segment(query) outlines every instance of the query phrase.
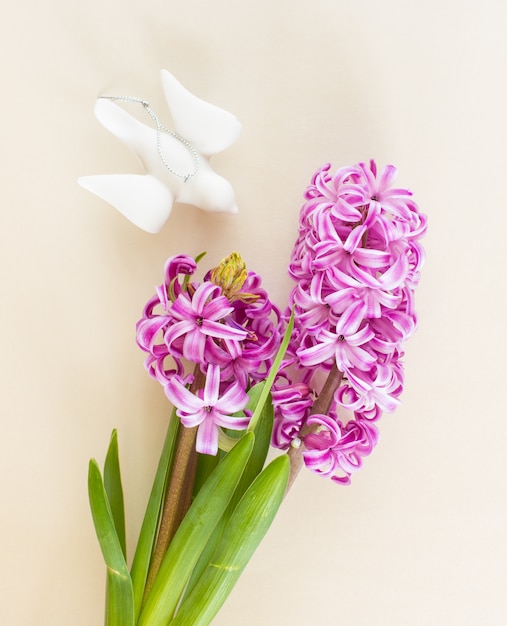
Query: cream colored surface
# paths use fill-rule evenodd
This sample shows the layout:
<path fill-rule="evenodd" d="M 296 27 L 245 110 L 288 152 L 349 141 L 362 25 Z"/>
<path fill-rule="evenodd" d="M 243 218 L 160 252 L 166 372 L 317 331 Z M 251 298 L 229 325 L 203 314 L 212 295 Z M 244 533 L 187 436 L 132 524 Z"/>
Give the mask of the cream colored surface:
<path fill-rule="evenodd" d="M 417 297 L 421 328 L 406 348 L 406 391 L 402 408 L 382 421 L 380 445 L 348 489 L 307 474 L 301 476 L 267 537 L 215 623 L 219 625 L 503 626 L 507 619 L 507 551 L 505 362 L 506 256 L 506 11 L 504 2 L 406 1 L 285 0 L 164 2 L 31 0 L 6 4 L 0 24 L 2 52 L 1 226 L 2 317 L 0 623 L 6 626 L 89 626 L 102 624 L 104 571 L 88 510 L 85 475 L 90 455 L 102 461 L 111 429 L 118 427 L 127 501 L 129 546 L 137 533 L 169 410 L 160 387 L 146 377 L 134 338 L 134 325 L 170 254 L 207 252 L 210 265 L 236 248 L 261 275 L 274 298 L 282 305 L 290 287 L 286 272 L 303 190 L 316 167 L 329 160 L 337 167 L 372 157 L 399 166 L 399 183 L 411 187 L 430 220 L 426 245 L 428 260 Z M 104 202 L 78 187 L 76 177 L 95 173 L 140 173 L 135 159 L 92 116 L 95 96 L 108 92 L 146 97 L 159 113 L 165 106 L 159 82 L 159 69 L 168 68 L 193 93 L 236 114 L 245 129 L 238 142 L 213 161 L 234 186 L 240 211 L 237 216 L 205 214 L 191 207 L 177 206 L 160 235 L 142 233 Z"/>

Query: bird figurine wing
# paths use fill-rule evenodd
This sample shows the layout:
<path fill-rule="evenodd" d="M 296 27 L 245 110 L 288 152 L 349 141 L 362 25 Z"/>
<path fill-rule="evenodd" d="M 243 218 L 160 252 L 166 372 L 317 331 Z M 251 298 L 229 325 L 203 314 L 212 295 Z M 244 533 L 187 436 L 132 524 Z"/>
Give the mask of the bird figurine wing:
<path fill-rule="evenodd" d="M 241 124 L 233 114 L 203 100 L 195 96 L 182 86 L 171 73 L 166 70 L 162 70 L 161 75 L 162 88 L 172 117 L 175 130 L 193 144 L 203 154 L 209 156 L 219 153 L 234 143 L 237 139 L 241 131 Z"/>
<path fill-rule="evenodd" d="M 168 187 L 151 175 L 116 174 L 112 175 L 100 175 L 81 177 L 78 181 L 81 186 L 106 201 L 115 208 L 136 226 L 150 233 L 158 233 L 162 228 L 170 215 L 173 203 L 173 197 Z"/>

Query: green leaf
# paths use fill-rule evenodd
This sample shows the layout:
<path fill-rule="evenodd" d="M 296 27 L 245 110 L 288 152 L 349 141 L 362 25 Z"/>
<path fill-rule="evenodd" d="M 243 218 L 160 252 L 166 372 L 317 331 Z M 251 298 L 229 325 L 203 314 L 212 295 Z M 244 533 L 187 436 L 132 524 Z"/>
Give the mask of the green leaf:
<path fill-rule="evenodd" d="M 196 562 L 228 505 L 239 481 L 253 447 L 254 433 L 247 433 L 215 469 L 198 494 L 173 538 L 139 619 L 138 626 L 166 626 L 172 617 L 182 593 Z"/>
<path fill-rule="evenodd" d="M 104 465 L 104 485 L 110 506 L 115 527 L 118 537 L 125 558 L 126 560 L 126 538 L 125 523 L 124 500 L 119 461 L 118 442 L 117 430 L 115 428 L 112 432 L 111 438 Z"/>
<path fill-rule="evenodd" d="M 96 532 L 107 569 L 106 626 L 134 626 L 134 613 L 132 584 L 120 541 L 118 537 L 112 513 L 102 478 L 97 462 L 93 459 L 89 463 L 88 487 L 91 510 Z"/>
<path fill-rule="evenodd" d="M 175 618 L 170 622 L 170 626 L 208 626 L 219 610 L 237 581 L 243 570 L 266 533 L 274 518 L 283 499 L 288 480 L 290 464 L 287 454 L 276 458 L 254 481 L 237 506 L 228 523 L 220 543 L 204 573 L 181 606 Z"/>
<path fill-rule="evenodd" d="M 189 582 L 185 590 L 185 597 L 189 594 L 207 566 L 219 542 L 236 505 L 257 475 L 262 471 L 270 445 L 274 416 L 274 411 L 271 402 L 266 402 L 260 415 L 255 432 L 255 439 L 254 446 L 238 485 L 224 515 L 221 518 L 200 557 L 193 571 Z M 249 391 L 250 400 L 247 408 L 251 410 L 255 407 L 262 392 L 265 382 L 260 382 Z"/>
<path fill-rule="evenodd" d="M 294 324 L 294 311 L 292 311 L 283 339 L 272 366 L 266 379 L 265 380 L 265 385 L 263 388 L 252 416 L 248 429 L 250 431 L 255 431 L 256 425 L 267 399 L 281 363 L 285 354 L 291 338 Z"/>
<path fill-rule="evenodd" d="M 234 508 L 239 500 L 255 478 L 262 470 L 269 450 L 274 420 L 274 410 L 271 401 L 264 402 L 254 429 L 255 439 L 254 446 L 245 469 L 232 499 L 229 509 Z M 253 411 L 259 403 L 261 396 L 270 401 L 269 387 L 266 395 L 265 390 L 268 385 L 267 381 L 262 381 L 249 390 L 248 395 L 251 397 L 246 408 Z"/>
<path fill-rule="evenodd" d="M 136 623 L 140 613 L 152 554 L 156 538 L 162 507 L 173 462 L 180 424 L 174 410 L 169 423 L 165 440 L 140 533 L 131 569 Z"/>
<path fill-rule="evenodd" d="M 194 258 L 195 262 L 198 263 L 204 258 L 207 253 L 206 251 L 203 251 Z"/>

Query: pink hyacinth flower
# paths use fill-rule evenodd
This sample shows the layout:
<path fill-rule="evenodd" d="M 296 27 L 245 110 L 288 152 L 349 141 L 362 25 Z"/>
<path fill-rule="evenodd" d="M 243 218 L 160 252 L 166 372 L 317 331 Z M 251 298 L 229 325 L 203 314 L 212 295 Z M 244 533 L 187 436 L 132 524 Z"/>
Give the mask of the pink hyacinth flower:
<path fill-rule="evenodd" d="M 378 441 L 378 433 L 375 425 L 364 420 L 350 421 L 344 425 L 328 416 L 320 414 L 315 414 L 308 419 L 308 423 L 319 427 L 317 432 L 305 436 L 305 447 L 303 454 L 305 465 L 310 469 L 321 475 L 330 477 L 333 481 L 343 484 L 350 484 L 350 475 L 361 467 L 363 457 L 369 455 Z"/>
<path fill-rule="evenodd" d="M 171 308 L 171 316 L 176 322 L 170 326 L 165 335 L 165 341 L 168 347 L 172 347 L 174 341 L 184 335 L 182 352 L 184 357 L 190 361 L 201 364 L 205 362 L 204 356 L 207 338 L 210 337 L 240 341 L 246 338 L 248 334 L 246 331 L 226 325 L 220 321 L 232 312 L 233 308 L 225 297 L 221 295 L 221 288 L 209 282 L 205 282 L 199 286 L 191 298 L 185 293 L 180 293 Z"/>
<path fill-rule="evenodd" d="M 205 386 L 199 395 L 192 394 L 177 377 L 172 377 L 165 387 L 166 396 L 177 409 L 176 413 L 184 426 L 190 428 L 198 426 L 196 445 L 196 450 L 201 453 L 215 456 L 218 451 L 218 427 L 223 427 L 235 430 L 242 430 L 248 427 L 250 418 L 246 416 L 233 418 L 232 414 L 244 409 L 248 401 L 248 396 L 238 383 L 232 383 L 223 394 L 219 396 L 220 382 L 220 367 L 215 365 L 209 365 L 206 374 Z"/>
<path fill-rule="evenodd" d="M 373 338 L 374 334 L 366 323 L 360 330 L 359 328 L 363 321 L 367 306 L 360 302 L 356 302 L 346 310 L 340 318 L 333 331 L 323 330 L 317 337 L 317 344 L 301 350 L 297 354 L 303 367 L 313 366 L 326 361 L 334 356 L 339 370 L 344 372 L 349 368 L 355 367 L 364 370 L 368 370 L 376 360 L 375 356 L 361 347 Z"/>

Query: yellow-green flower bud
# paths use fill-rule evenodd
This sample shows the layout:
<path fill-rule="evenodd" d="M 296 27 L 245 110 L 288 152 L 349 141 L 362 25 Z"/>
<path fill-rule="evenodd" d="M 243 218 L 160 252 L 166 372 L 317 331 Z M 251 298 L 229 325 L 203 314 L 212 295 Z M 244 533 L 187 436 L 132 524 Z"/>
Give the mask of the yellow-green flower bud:
<path fill-rule="evenodd" d="M 248 274 L 244 261 L 238 253 L 234 252 L 222 260 L 218 266 L 211 271 L 211 282 L 221 287 L 224 295 L 230 299 L 240 291 L 246 280 Z"/>

